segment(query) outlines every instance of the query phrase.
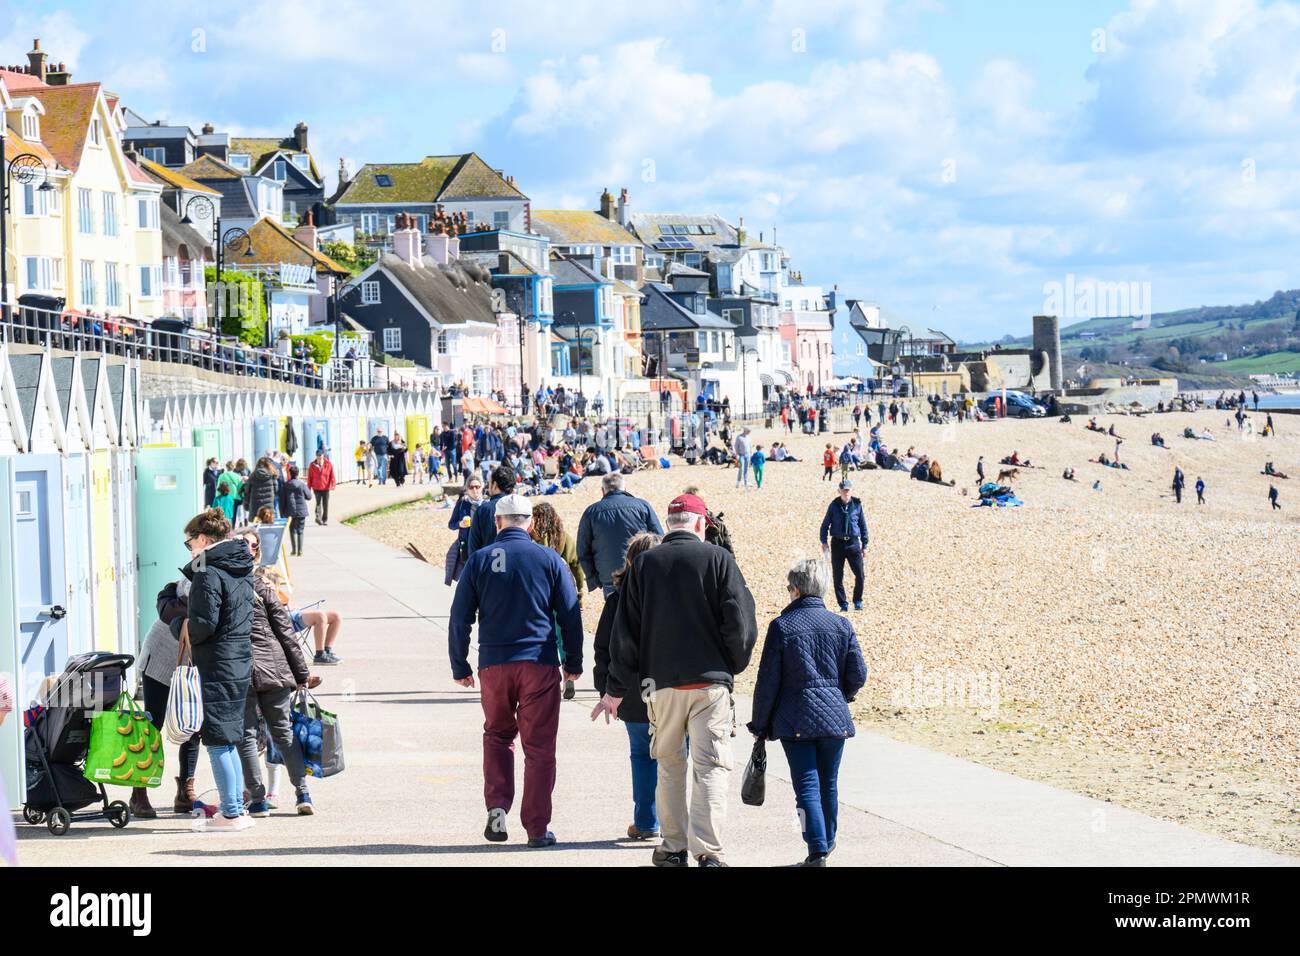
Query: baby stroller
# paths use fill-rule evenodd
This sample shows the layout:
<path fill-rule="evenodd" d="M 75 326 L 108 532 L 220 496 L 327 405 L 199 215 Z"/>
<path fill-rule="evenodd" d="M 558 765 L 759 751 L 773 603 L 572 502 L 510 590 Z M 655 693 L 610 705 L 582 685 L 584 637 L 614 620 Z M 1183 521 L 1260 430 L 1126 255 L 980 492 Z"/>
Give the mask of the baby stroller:
<path fill-rule="evenodd" d="M 45 704 L 29 721 L 25 734 L 25 756 L 27 787 L 22 814 L 25 821 L 35 826 L 44 822 L 53 836 L 66 834 L 73 818 L 105 817 L 114 828 L 124 828 L 131 818 L 127 802 L 109 799 L 103 785 L 91 782 L 83 776 L 83 765 L 89 746 L 92 714 L 113 706 L 126 684 L 126 670 L 135 662 L 132 655 L 90 651 L 70 658 L 45 699 Z M 100 807 L 80 814 L 75 812 L 98 801 Z"/>

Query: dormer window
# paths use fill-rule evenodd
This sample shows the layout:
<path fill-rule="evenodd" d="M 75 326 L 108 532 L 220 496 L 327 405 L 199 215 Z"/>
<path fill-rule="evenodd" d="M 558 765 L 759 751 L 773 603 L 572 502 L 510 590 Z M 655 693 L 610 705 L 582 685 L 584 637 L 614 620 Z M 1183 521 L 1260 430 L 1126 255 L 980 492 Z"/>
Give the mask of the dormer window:
<path fill-rule="evenodd" d="M 380 187 L 392 187 L 393 183 L 390 174 L 376 174 L 375 179 L 376 185 Z"/>
<path fill-rule="evenodd" d="M 250 156 L 247 154 L 230 154 L 229 160 L 232 167 L 242 171 L 248 171 L 250 168 Z"/>
<path fill-rule="evenodd" d="M 310 160 L 308 155 L 304 153 L 297 153 L 292 156 L 292 161 L 296 167 L 305 172 L 310 172 Z"/>
<path fill-rule="evenodd" d="M 40 137 L 39 132 L 39 117 L 34 113 L 25 113 L 22 117 L 22 130 L 23 138 L 30 142 L 38 142 Z"/>

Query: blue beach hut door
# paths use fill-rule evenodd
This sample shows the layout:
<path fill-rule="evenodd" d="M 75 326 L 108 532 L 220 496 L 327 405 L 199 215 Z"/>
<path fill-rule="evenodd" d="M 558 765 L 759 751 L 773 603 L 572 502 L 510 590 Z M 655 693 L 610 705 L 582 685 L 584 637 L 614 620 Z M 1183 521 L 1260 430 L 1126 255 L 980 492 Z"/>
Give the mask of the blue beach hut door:
<path fill-rule="evenodd" d="M 11 499 L 8 518 L 13 549 L 18 635 L 18 693 L 24 704 L 35 696 L 43 678 L 59 672 L 68 657 L 67 601 L 68 591 L 64 549 L 63 506 L 61 464 L 57 455 L 21 455 L 9 459 Z"/>

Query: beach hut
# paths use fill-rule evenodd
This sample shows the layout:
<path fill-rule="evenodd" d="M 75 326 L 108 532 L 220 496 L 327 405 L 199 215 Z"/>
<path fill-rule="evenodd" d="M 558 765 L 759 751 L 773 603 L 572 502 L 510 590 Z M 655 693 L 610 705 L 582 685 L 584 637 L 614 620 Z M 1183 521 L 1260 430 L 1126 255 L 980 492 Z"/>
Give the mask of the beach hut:
<path fill-rule="evenodd" d="M 23 421 L 15 385 L 9 366 L 7 349 L 0 342 L 0 456 L 19 454 L 26 449 L 26 427 Z"/>
<path fill-rule="evenodd" d="M 139 649 L 139 634 L 137 630 L 139 596 L 137 592 L 137 584 L 135 462 L 136 450 L 117 450 L 112 452 L 112 489 L 114 524 L 115 569 L 114 576 L 116 620 L 116 650 L 137 656 Z M 149 594 L 147 602 L 150 608 L 154 607 L 154 594 Z"/>
<path fill-rule="evenodd" d="M 23 419 L 26 426 L 25 447 L 28 453 L 46 454 L 62 452 L 66 443 L 63 416 L 53 379 L 50 356 L 46 353 L 26 353 L 9 356 L 9 365 Z"/>
<path fill-rule="evenodd" d="M 90 449 L 106 448 L 117 441 L 116 423 L 111 412 L 105 361 L 101 358 L 83 358 L 80 364 L 84 392 L 91 423 L 90 440 Z M 160 440 L 170 440 L 167 421 L 163 420 Z"/>
<path fill-rule="evenodd" d="M 62 496 L 64 511 L 65 561 L 68 592 L 65 607 L 67 611 L 68 653 L 75 654 L 93 650 L 95 645 L 92 591 L 90 476 L 89 462 L 92 449 L 92 432 L 78 357 L 51 357 L 49 364 L 63 419 L 67 453 L 62 460 Z"/>
<path fill-rule="evenodd" d="M 157 617 L 152 598 L 169 582 L 176 580 L 178 567 L 188 559 L 180 542 L 185 523 L 201 510 L 203 496 L 201 451 L 193 448 L 141 448 L 135 455 L 137 480 L 135 484 L 135 522 L 139 573 L 135 587 L 139 597 L 137 623 L 138 633 L 144 635 Z"/>

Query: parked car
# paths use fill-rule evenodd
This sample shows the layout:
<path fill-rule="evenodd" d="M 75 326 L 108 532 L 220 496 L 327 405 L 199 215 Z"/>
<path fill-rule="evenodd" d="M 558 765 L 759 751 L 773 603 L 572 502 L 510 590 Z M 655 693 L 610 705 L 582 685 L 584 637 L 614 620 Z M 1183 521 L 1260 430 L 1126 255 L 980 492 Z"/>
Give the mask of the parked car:
<path fill-rule="evenodd" d="M 1025 418 L 1036 417 L 1044 417 L 1046 413 L 1046 408 L 1024 393 L 1009 391 L 1006 394 L 1006 416 L 1011 417 Z M 980 406 L 982 411 L 991 416 L 996 414 L 996 404 L 1002 393 L 998 392 L 991 395 L 981 401 Z"/>

